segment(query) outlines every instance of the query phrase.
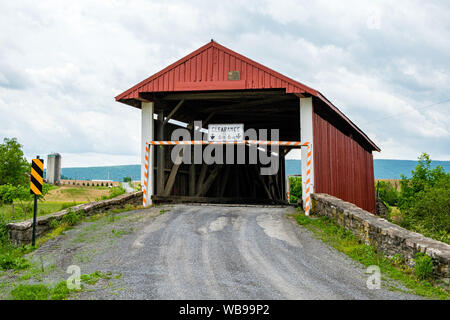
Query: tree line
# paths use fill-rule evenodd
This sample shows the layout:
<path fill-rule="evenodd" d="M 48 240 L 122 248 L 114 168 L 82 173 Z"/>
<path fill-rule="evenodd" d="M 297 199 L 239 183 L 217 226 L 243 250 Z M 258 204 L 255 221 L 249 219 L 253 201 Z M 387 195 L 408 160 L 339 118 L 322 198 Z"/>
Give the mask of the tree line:
<path fill-rule="evenodd" d="M 31 165 L 26 159 L 22 150 L 23 146 L 18 142 L 16 138 L 4 138 L 3 143 L 0 144 L 0 206 L 12 204 L 17 204 L 25 215 L 32 210 L 33 195 L 30 194 L 29 184 Z M 50 186 L 44 183 L 43 186 L 42 195 L 38 196 L 38 199 L 42 200 L 44 195 L 49 191 Z"/>
<path fill-rule="evenodd" d="M 397 207 L 401 214 L 401 220 L 396 223 L 406 228 L 423 234 L 427 236 L 443 242 L 450 243 L 450 173 L 445 172 L 442 166 L 437 166 L 433 169 L 431 165 L 432 161 L 428 154 L 424 153 L 419 157 L 415 170 L 411 171 L 411 178 L 402 175 L 400 182 L 400 191 L 389 182 L 380 181 L 375 185 L 379 196 L 389 208 L 390 214 L 393 210 L 393 207 Z"/>

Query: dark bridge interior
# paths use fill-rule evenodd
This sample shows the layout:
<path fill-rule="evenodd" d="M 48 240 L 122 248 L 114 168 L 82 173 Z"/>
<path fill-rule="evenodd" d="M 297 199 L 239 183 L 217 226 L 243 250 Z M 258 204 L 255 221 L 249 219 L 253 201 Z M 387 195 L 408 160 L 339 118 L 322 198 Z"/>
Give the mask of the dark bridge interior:
<path fill-rule="evenodd" d="M 194 141 L 193 121 L 202 121 L 202 128 L 207 129 L 210 123 L 220 124 L 243 123 L 245 129 L 268 129 L 268 138 L 257 136 L 261 140 L 271 140 L 270 129 L 279 129 L 279 141 L 300 141 L 299 97 L 294 94 L 286 94 L 284 90 L 269 90 L 239 91 L 172 93 L 141 93 L 142 98 L 154 102 L 154 112 L 159 116 L 155 123 L 154 140 L 171 140 L 172 131 L 180 127 L 167 121 L 171 119 L 186 123 Z M 280 147 L 278 152 L 266 154 L 272 156 L 273 161 L 277 161 L 278 171 L 273 175 L 260 175 L 261 164 L 249 164 L 248 157 L 250 147 L 246 145 L 246 164 L 187 164 L 175 165 L 170 158 L 173 146 L 155 146 L 154 158 L 155 192 L 153 198 L 154 202 L 199 202 L 222 203 L 286 203 L 286 188 L 284 158 L 293 147 Z M 267 146 L 261 146 L 259 152 L 265 154 Z M 224 150 L 224 162 L 227 154 L 227 147 L 221 146 Z M 237 147 L 234 146 L 235 163 Z M 193 150 L 194 146 L 188 146 Z"/>

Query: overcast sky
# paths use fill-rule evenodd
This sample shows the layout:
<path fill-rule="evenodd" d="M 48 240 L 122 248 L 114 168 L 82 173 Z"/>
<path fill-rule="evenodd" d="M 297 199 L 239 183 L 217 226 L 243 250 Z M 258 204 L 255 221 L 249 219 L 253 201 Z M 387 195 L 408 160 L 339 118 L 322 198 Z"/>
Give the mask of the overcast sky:
<path fill-rule="evenodd" d="M 17 137 L 29 159 L 36 154 L 46 157 L 49 152 L 60 152 L 63 157 L 63 167 L 126 164 L 138 164 L 140 157 L 140 110 L 115 102 L 113 97 L 213 39 L 223 45 L 320 91 L 364 131 L 383 151 L 374 153 L 374 158 L 393 159 L 416 159 L 421 152 L 427 152 L 435 160 L 450 160 L 450 102 L 435 104 L 450 99 L 450 1 L 444 1 L 228 1 L 41 1 L 0 0 L 0 138 Z"/>

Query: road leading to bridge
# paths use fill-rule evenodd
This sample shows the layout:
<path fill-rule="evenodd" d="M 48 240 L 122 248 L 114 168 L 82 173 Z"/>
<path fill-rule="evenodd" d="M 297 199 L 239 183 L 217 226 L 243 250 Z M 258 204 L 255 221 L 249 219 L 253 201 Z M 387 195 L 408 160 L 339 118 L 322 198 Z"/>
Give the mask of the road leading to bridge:
<path fill-rule="evenodd" d="M 72 258 L 58 264 L 65 269 L 68 264 L 79 263 L 83 273 L 99 270 L 122 274 L 121 279 L 114 282 L 114 286 L 82 293 L 79 298 L 92 299 L 293 299 L 415 299 L 415 296 L 383 289 L 370 291 L 366 285 L 368 276 L 362 266 L 318 240 L 308 231 L 286 218 L 287 208 L 175 205 L 160 213 L 162 207 L 125 213 L 120 225 L 95 228 L 86 224 L 68 232 L 65 239 L 58 240 L 58 251 L 71 252 Z M 88 244 L 75 241 L 90 227 L 97 237 Z M 133 231 L 112 240 L 103 234 L 111 234 L 109 228 Z M 87 252 L 94 251 L 87 260 L 78 257 Z M 73 247 L 75 243 L 78 247 L 70 249 L 69 244 Z M 61 252 L 56 256 L 65 257 Z M 45 253 L 46 248 L 38 249 Z"/>

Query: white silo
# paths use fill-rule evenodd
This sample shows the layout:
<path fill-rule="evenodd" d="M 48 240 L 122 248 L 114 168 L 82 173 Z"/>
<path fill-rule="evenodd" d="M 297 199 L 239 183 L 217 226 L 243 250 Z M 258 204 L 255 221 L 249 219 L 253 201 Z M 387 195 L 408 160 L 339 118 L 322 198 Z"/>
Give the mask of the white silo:
<path fill-rule="evenodd" d="M 55 184 L 58 185 L 60 181 L 61 171 L 61 155 L 58 153 L 48 154 L 47 164 L 46 177 L 47 183 L 51 184 Z"/>

